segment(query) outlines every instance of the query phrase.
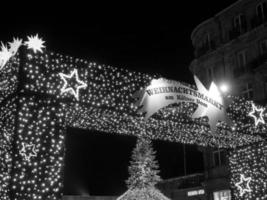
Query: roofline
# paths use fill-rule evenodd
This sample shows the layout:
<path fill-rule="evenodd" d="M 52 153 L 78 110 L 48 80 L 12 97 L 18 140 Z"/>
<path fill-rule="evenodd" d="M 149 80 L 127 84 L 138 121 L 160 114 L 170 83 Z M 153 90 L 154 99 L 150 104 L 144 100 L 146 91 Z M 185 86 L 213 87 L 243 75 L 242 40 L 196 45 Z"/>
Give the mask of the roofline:
<path fill-rule="evenodd" d="M 233 7 L 237 4 L 243 0 L 237 0 L 237 1 L 233 3 L 227 7 L 216 14 L 212 17 L 207 19 L 208 20 L 206 20 L 202 22 L 194 28 L 192 32 L 190 38 L 191 36 L 191 40 L 193 36 L 197 30 L 198 29 L 205 24 L 209 22 L 215 18 L 213 17 L 216 17 L 220 15 Z"/>

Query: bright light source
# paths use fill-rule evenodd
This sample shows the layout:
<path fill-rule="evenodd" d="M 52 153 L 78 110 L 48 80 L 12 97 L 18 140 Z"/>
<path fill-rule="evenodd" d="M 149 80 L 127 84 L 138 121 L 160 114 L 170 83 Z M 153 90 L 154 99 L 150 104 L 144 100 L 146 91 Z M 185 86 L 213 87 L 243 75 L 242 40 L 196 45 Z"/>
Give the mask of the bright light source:
<path fill-rule="evenodd" d="M 229 88 L 227 84 L 223 84 L 220 86 L 220 90 L 224 93 L 228 92 Z"/>

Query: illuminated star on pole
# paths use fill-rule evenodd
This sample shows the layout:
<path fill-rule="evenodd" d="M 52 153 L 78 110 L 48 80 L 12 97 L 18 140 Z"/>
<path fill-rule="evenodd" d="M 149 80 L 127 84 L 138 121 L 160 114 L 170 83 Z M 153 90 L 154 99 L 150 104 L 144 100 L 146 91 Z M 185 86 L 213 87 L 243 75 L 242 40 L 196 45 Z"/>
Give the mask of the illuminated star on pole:
<path fill-rule="evenodd" d="M 12 42 L 9 42 L 9 52 L 13 55 L 15 55 L 17 52 L 19 48 L 22 44 L 22 39 L 15 38 L 14 37 Z"/>
<path fill-rule="evenodd" d="M 33 144 L 28 144 L 22 143 L 22 147 L 23 146 L 19 153 L 28 161 L 30 161 L 31 157 L 36 157 L 37 155 L 36 151 L 35 150 L 35 145 Z"/>
<path fill-rule="evenodd" d="M 245 178 L 245 177 L 242 173 L 240 176 L 240 181 L 234 185 L 240 190 L 240 194 L 241 198 L 243 196 L 245 192 L 250 192 L 252 191 L 249 185 L 251 181 L 251 177 Z M 242 186 L 244 186 L 245 185 L 244 189 Z"/>
<path fill-rule="evenodd" d="M 70 75 L 62 74 L 64 73 L 59 73 L 59 74 L 61 78 L 64 82 L 64 84 L 61 90 L 61 94 L 68 92 L 69 92 L 74 95 L 74 96 L 78 101 L 79 99 L 79 90 L 83 88 L 84 90 L 87 86 L 87 84 L 79 79 L 78 74 L 78 73 L 77 69 L 74 69 L 71 73 Z"/>
<path fill-rule="evenodd" d="M 2 43 L 1 44 L 0 59 L 0 70 L 3 68 L 12 56 L 12 55 L 9 51 L 7 47 Z"/>
<path fill-rule="evenodd" d="M 199 104 L 197 109 L 192 116 L 192 118 L 197 118 L 201 117 L 206 116 L 209 118 L 209 124 L 212 132 L 215 132 L 218 121 L 222 121 L 226 122 L 230 127 L 232 123 L 231 121 L 228 117 L 226 112 L 226 108 L 227 108 L 231 101 L 230 100 L 226 100 L 220 93 L 218 88 L 214 82 L 211 83 L 209 90 L 208 91 L 205 87 L 195 75 L 194 77 L 197 88 L 199 92 L 205 95 L 209 98 L 216 100 L 222 107 L 223 108 L 219 109 L 211 105 L 208 105 L 207 107 L 200 105 Z"/>
<path fill-rule="evenodd" d="M 253 117 L 253 118 L 255 122 L 255 126 L 256 126 L 260 123 L 265 124 L 265 122 L 263 118 L 263 113 L 265 109 L 263 108 L 257 108 L 253 102 L 252 104 L 252 110 L 248 115 L 252 117 Z"/>
<path fill-rule="evenodd" d="M 39 38 L 38 34 L 34 35 L 36 36 L 27 36 L 28 40 L 28 41 L 25 42 L 25 46 L 26 45 L 28 49 L 31 49 L 35 52 L 33 53 L 37 53 L 38 51 L 42 53 L 43 53 L 43 52 L 42 48 L 46 47 L 42 44 L 46 43 L 41 39 L 43 38 Z"/>

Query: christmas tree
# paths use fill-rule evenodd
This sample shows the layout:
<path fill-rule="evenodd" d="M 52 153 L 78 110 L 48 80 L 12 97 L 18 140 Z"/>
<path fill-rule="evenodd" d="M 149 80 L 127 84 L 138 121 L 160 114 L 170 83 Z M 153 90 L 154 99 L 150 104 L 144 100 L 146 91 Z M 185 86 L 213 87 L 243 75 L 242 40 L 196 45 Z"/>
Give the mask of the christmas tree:
<path fill-rule="evenodd" d="M 138 138 L 136 146 L 133 151 L 132 158 L 129 168 L 129 172 L 130 176 L 126 182 L 129 190 L 117 199 L 118 200 L 168 200 L 168 198 L 163 195 L 159 190 L 154 187 L 161 179 L 159 175 L 158 176 L 159 170 L 159 166 L 155 158 L 155 152 L 152 147 L 151 140 L 146 138 Z"/>
<path fill-rule="evenodd" d="M 153 187 L 157 182 L 161 180 L 158 174 L 159 172 L 158 168 L 159 168 L 157 161 L 155 159 L 155 151 L 153 151 L 151 143 L 151 140 L 144 138 L 139 138 L 137 141 L 136 147 L 134 148 L 132 156 L 132 160 L 130 163 L 129 170 L 130 176 L 128 180 L 126 182 L 129 189 L 136 188 L 141 189 L 147 187 Z"/>

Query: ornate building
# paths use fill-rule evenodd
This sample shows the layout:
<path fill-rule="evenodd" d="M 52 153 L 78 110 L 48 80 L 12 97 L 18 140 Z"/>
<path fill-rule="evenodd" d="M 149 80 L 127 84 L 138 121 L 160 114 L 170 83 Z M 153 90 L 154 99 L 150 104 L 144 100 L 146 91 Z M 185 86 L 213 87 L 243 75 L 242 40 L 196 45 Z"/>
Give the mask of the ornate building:
<path fill-rule="evenodd" d="M 191 39 L 194 47 L 194 53 L 195 57 L 190 66 L 190 70 L 199 77 L 202 82 L 208 87 L 213 80 L 219 86 L 226 83 L 229 87 L 228 93 L 235 95 L 240 95 L 254 100 L 258 103 L 262 104 L 266 103 L 267 97 L 267 4 L 267 0 L 239 0 L 223 10 L 200 24 L 194 29 L 191 35 Z M 222 149 L 203 149 L 205 169 L 205 185 L 207 194 L 209 200 L 214 199 L 214 200 L 231 199 L 228 197 L 224 199 L 222 195 L 229 196 L 229 173 L 227 167 L 226 152 Z"/>

